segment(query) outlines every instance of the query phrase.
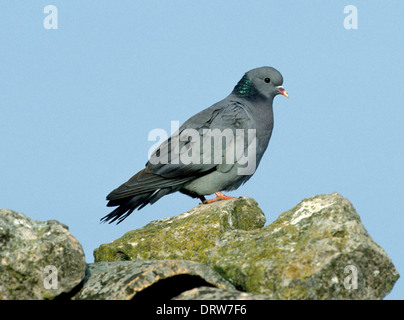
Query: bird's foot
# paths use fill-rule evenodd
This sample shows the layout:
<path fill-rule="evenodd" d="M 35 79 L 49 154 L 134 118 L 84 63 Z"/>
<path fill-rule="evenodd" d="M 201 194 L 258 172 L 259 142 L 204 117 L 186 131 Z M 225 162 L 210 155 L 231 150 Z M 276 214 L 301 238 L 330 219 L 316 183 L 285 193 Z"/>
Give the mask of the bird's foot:
<path fill-rule="evenodd" d="M 205 204 L 212 203 L 216 201 L 231 199 L 235 199 L 236 197 L 227 196 L 223 194 L 223 193 L 219 191 L 219 192 L 214 193 L 216 194 L 216 198 L 210 200 L 206 200 L 206 199 L 202 202 Z"/>

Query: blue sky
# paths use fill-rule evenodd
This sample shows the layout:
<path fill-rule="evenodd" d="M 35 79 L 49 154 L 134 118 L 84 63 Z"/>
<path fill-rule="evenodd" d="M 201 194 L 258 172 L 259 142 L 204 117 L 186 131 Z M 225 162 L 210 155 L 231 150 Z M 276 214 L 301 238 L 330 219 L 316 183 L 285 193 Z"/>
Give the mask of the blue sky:
<path fill-rule="evenodd" d="M 248 183 L 229 195 L 254 197 L 265 213 L 269 223 L 303 199 L 319 194 L 338 192 L 353 203 L 370 235 L 391 257 L 400 274 L 404 274 L 403 234 L 404 160 L 403 55 L 404 1 L 394 1 L 193 1 L 39 1 L 1 1 L 0 6 L 0 112 L 0 165 L 0 207 L 16 210 L 38 220 L 56 219 L 68 225 L 71 232 L 83 245 L 88 263 L 93 261 L 93 249 L 153 220 L 179 214 L 197 205 L 198 201 L 181 194 L 170 195 L 132 215 L 119 226 L 98 223 L 99 219 L 111 211 L 105 207 L 107 194 L 145 166 L 149 149 L 155 142 L 147 140 L 150 130 L 161 128 L 169 132 L 171 121 L 183 122 L 194 114 L 227 96 L 244 73 L 252 68 L 268 65 L 276 68 L 283 74 L 285 87 L 291 98 L 276 97 L 274 102 L 275 126 L 269 147 L 255 175 Z M 44 29 L 44 6 L 54 4 L 58 11 L 58 30 Z M 358 29 L 344 29 L 345 5 L 355 5 L 358 11 Z M 404 299 L 404 280 L 400 278 L 387 299 Z"/>

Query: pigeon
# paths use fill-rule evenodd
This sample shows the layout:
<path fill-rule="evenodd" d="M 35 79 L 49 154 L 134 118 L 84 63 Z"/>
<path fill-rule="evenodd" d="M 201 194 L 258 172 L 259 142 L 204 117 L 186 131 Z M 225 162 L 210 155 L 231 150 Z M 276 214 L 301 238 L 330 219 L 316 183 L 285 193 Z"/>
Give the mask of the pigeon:
<path fill-rule="evenodd" d="M 103 222 L 115 222 L 120 223 L 125 219 L 136 209 L 140 210 L 148 204 L 153 204 L 164 196 L 178 191 L 191 197 L 198 198 L 204 203 L 235 198 L 224 195 L 221 191 L 230 191 L 236 189 L 249 180 L 256 170 L 267 147 L 272 133 L 274 123 L 272 106 L 274 97 L 280 94 L 289 98 L 288 92 L 282 87 L 283 79 L 281 73 L 274 68 L 265 66 L 253 69 L 245 73 L 233 90 L 227 97 L 198 113 L 190 118 L 152 153 L 144 168 L 123 184 L 108 194 L 106 198 L 108 207 L 118 207 L 100 220 Z M 216 198 L 207 201 L 205 196 L 215 194 Z"/>

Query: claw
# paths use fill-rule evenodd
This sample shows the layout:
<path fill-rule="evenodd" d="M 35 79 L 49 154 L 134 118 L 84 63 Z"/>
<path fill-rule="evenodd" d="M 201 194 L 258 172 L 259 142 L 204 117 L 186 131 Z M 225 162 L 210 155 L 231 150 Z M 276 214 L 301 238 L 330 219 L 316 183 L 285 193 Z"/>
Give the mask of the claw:
<path fill-rule="evenodd" d="M 216 198 L 210 200 L 206 200 L 202 202 L 205 204 L 212 203 L 216 201 L 231 199 L 235 199 L 236 197 L 227 196 L 223 194 L 223 193 L 219 191 L 219 192 L 214 193 L 216 194 Z"/>

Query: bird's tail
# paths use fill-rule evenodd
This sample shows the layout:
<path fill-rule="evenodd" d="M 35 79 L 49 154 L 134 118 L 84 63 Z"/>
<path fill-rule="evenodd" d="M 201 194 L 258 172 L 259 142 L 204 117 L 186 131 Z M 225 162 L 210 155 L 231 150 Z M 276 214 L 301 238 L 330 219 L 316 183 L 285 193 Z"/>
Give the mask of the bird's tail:
<path fill-rule="evenodd" d="M 131 197 L 110 200 L 107 206 L 120 206 L 114 210 L 110 213 L 99 220 L 104 223 L 105 222 L 112 223 L 118 220 L 117 224 L 121 223 L 125 219 L 136 209 L 140 210 L 141 209 L 148 204 L 152 204 L 165 195 L 172 192 L 170 189 L 158 189 L 151 192 L 135 195 Z"/>

